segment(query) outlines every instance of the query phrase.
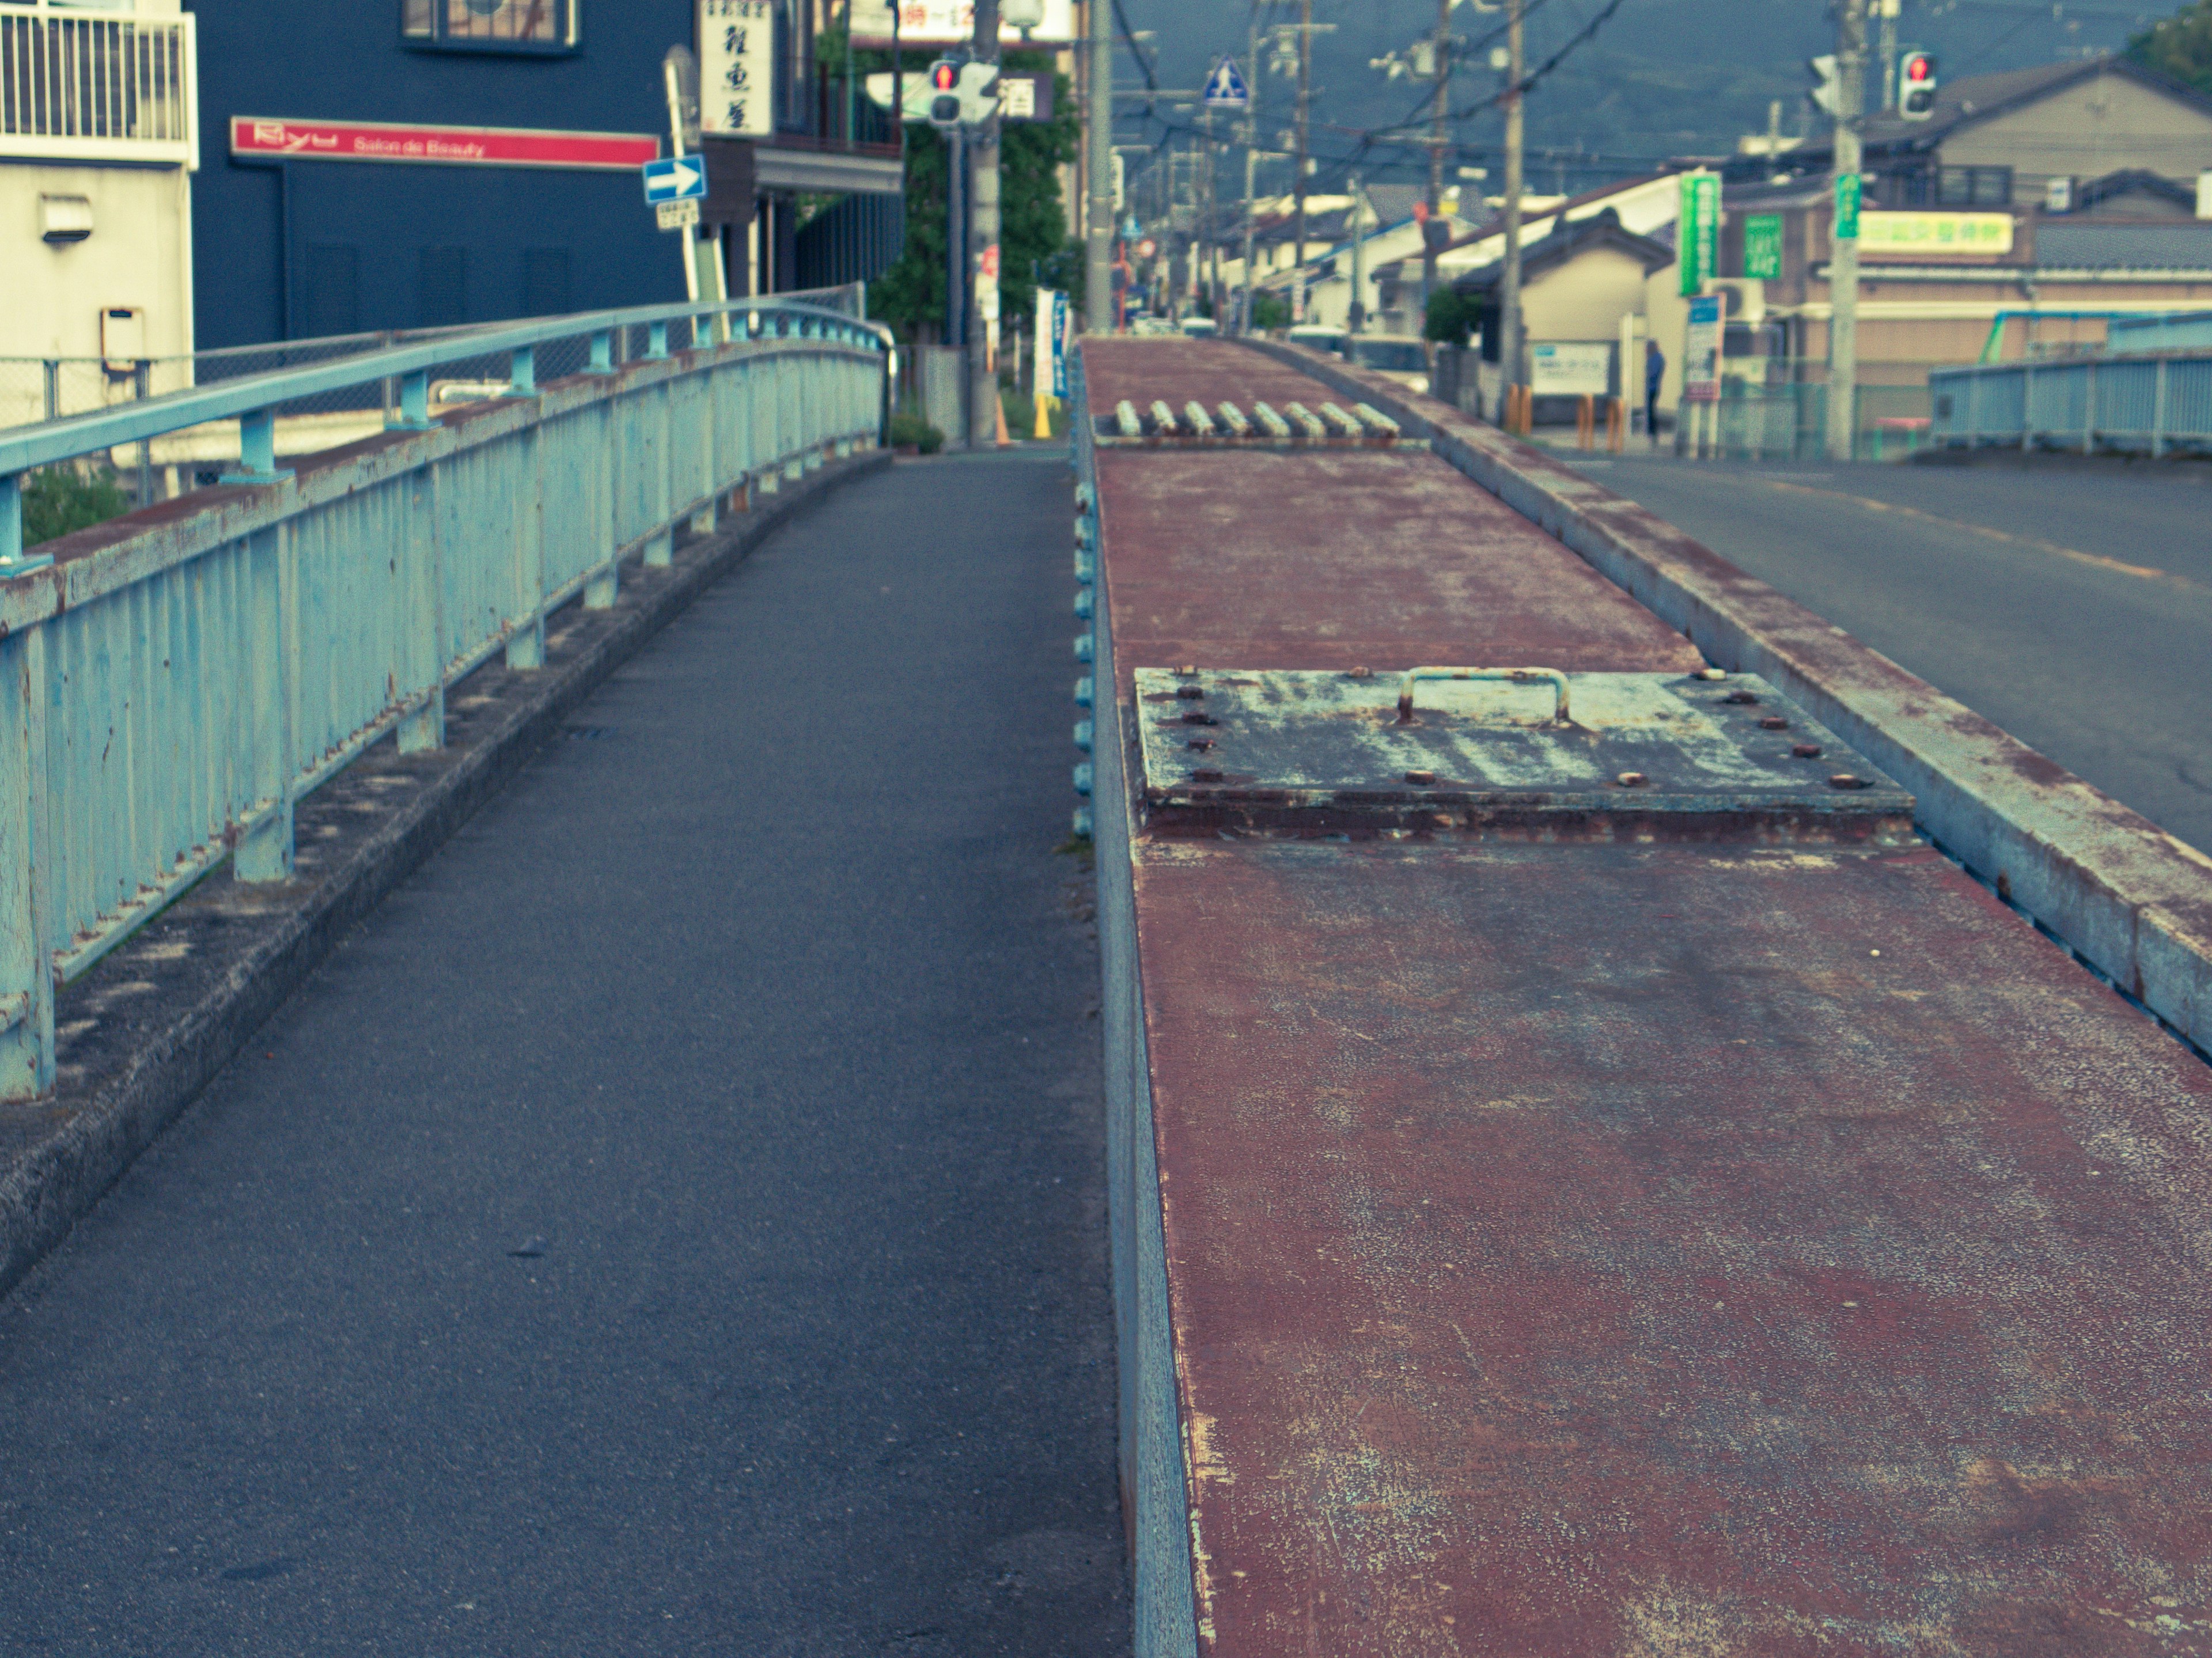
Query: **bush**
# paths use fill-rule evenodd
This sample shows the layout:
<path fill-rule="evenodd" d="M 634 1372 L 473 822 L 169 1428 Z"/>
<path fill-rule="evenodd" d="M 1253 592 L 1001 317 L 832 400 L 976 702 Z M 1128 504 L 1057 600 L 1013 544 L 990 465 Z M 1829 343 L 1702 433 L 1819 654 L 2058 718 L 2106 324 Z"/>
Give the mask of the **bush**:
<path fill-rule="evenodd" d="M 1252 309 L 1251 325 L 1256 331 L 1287 328 L 1291 325 L 1291 307 L 1288 300 L 1281 295 L 1270 293 L 1261 293 L 1255 295 Z"/>
<path fill-rule="evenodd" d="M 933 454 L 940 450 L 945 441 L 945 434 L 920 415 L 908 411 L 900 411 L 892 416 L 890 430 L 890 442 L 895 448 L 917 447 L 922 454 Z"/>
<path fill-rule="evenodd" d="M 1471 332 L 1480 325 L 1481 307 L 1477 301 L 1460 294 L 1448 285 L 1434 288 L 1428 301 L 1423 332 L 1425 339 L 1463 348 L 1468 344 Z"/>
<path fill-rule="evenodd" d="M 48 467 L 29 475 L 22 492 L 22 539 L 27 546 L 66 535 L 130 511 L 130 501 L 117 482 L 113 470 L 105 468 L 87 477 L 68 467 Z"/>

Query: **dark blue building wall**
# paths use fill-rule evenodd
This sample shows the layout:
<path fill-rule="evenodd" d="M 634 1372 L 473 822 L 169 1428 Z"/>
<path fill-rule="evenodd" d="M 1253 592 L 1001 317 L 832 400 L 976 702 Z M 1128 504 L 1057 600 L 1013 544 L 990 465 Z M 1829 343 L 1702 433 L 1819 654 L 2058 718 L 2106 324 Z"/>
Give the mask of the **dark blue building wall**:
<path fill-rule="evenodd" d="M 428 49 L 401 42 L 401 0 L 360 0 L 326 8 L 290 0 L 197 0 L 203 166 L 193 181 L 195 311 L 198 348 L 682 300 L 684 288 L 678 238 L 658 232 L 634 173 L 347 161 L 232 161 L 228 125 L 233 115 L 665 134 L 661 59 L 670 45 L 691 43 L 690 0 L 580 0 L 580 45 L 568 56 Z"/>

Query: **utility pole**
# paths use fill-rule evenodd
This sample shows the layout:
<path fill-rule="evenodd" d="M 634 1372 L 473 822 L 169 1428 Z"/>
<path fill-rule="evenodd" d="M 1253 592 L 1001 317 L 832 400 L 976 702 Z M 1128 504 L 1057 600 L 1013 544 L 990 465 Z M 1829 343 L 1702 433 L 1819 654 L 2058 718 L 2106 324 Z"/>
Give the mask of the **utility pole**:
<path fill-rule="evenodd" d="M 1243 282 L 1237 331 L 1244 335 L 1252 332 L 1256 278 L 1255 210 L 1258 126 L 1263 75 L 1259 59 L 1258 5 L 1253 5 L 1248 27 L 1249 102 L 1244 129 L 1245 165 L 1243 234 Z"/>
<path fill-rule="evenodd" d="M 1102 337 L 1112 331 L 1114 311 L 1111 290 L 1111 243 L 1115 228 L 1112 192 L 1114 105 L 1112 79 L 1111 0 L 1087 0 L 1089 94 L 1087 100 L 1089 195 L 1085 228 L 1085 331 Z"/>
<path fill-rule="evenodd" d="M 1899 52 L 1899 21 L 1902 0 L 1879 0 L 1881 90 L 1876 106 L 1884 112 L 1896 107 Z"/>
<path fill-rule="evenodd" d="M 1500 344 L 1500 397 L 1498 422 L 1504 426 L 1510 388 L 1521 384 L 1521 240 L 1523 179 L 1524 116 L 1522 83 L 1525 74 L 1524 23 L 1525 0 L 1508 0 L 1508 82 L 1505 100 L 1504 245 L 1499 312 Z"/>
<path fill-rule="evenodd" d="M 968 136 L 969 161 L 969 441 L 976 448 L 996 443 L 1000 406 L 992 347 L 998 313 L 998 270 L 1000 229 L 999 118 L 994 112 Z M 975 0 L 973 52 L 977 60 L 993 64 L 1000 61 L 1000 0 Z"/>
<path fill-rule="evenodd" d="M 1443 161 L 1447 144 L 1447 113 L 1449 61 L 1451 0 L 1438 0 L 1437 29 L 1433 45 L 1435 82 L 1426 194 L 1427 217 L 1423 225 L 1422 303 L 1424 321 L 1438 274 L 1435 234 L 1429 227 L 1438 222 L 1442 203 Z"/>
<path fill-rule="evenodd" d="M 1295 115 L 1295 243 L 1294 271 L 1302 273 L 1304 259 L 1307 227 L 1306 203 L 1309 158 L 1309 118 L 1312 24 L 1312 0 L 1302 0 L 1298 40 L 1298 82 Z M 1303 276 L 1297 275 L 1297 291 L 1303 294 Z M 1303 321 L 1303 317 L 1294 317 L 1293 320 Z"/>
<path fill-rule="evenodd" d="M 1364 331 L 1365 311 L 1364 301 L 1364 247 L 1363 200 L 1360 176 L 1356 171 L 1348 176 L 1347 187 L 1350 201 L 1347 215 L 1347 228 L 1350 239 L 1351 297 L 1347 313 L 1347 333 L 1355 335 Z"/>
<path fill-rule="evenodd" d="M 1861 155 L 1860 122 L 1864 106 L 1867 0 L 1841 0 L 1838 8 L 1838 84 L 1833 143 L 1833 234 L 1829 279 L 1831 295 L 1830 355 L 1826 425 L 1827 457 L 1832 461 L 1848 461 L 1854 450 L 1856 380 L 1856 335 L 1858 275 L 1858 226 Z"/>

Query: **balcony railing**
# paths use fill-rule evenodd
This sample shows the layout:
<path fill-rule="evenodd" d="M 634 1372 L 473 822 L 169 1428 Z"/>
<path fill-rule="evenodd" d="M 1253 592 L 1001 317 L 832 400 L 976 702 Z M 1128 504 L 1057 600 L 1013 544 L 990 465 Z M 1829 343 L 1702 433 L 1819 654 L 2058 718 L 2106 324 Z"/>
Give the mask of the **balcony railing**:
<path fill-rule="evenodd" d="M 0 4 L 0 155 L 46 159 L 198 164 L 195 19 L 191 15 L 68 14 L 33 6 Z"/>

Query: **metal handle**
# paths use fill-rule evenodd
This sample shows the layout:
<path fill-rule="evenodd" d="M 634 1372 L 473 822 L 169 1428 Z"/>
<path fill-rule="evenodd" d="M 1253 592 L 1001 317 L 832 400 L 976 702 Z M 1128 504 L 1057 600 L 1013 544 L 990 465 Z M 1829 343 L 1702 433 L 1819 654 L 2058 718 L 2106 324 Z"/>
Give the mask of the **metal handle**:
<path fill-rule="evenodd" d="M 1397 704 L 1397 723 L 1413 723 L 1414 687 L 1419 681 L 1504 681 L 1518 683 L 1542 682 L 1553 687 L 1556 700 L 1553 718 L 1555 723 L 1569 722 L 1569 685 L 1565 673 L 1553 669 L 1422 666 L 1411 669 L 1402 677 Z"/>

